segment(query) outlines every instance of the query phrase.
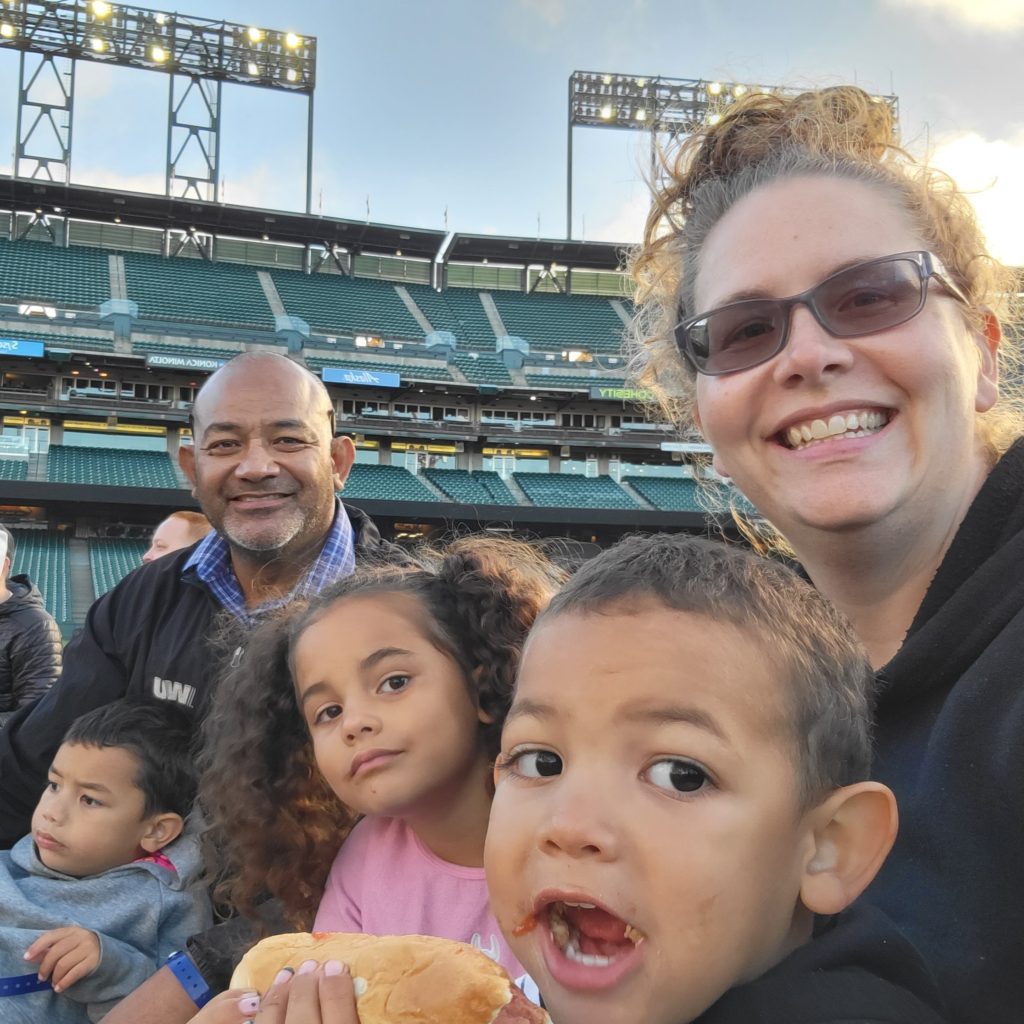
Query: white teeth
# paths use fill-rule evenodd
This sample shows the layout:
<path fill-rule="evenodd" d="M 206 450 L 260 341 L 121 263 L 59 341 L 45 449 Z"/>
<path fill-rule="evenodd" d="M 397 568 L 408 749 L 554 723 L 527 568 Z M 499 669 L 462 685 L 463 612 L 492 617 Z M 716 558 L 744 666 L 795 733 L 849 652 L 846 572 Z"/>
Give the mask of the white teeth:
<path fill-rule="evenodd" d="M 569 941 L 563 950 L 566 957 L 573 961 L 589 967 L 605 967 L 611 964 L 611 958 L 598 955 L 588 955 L 580 952 L 574 939 Z"/>
<path fill-rule="evenodd" d="M 862 410 L 862 411 L 832 415 L 827 421 L 819 418 L 788 427 L 785 433 L 785 439 L 791 448 L 800 449 L 829 438 L 844 436 L 849 437 L 859 437 L 868 436 L 885 426 L 888 421 L 888 415 L 876 410 Z"/>
<path fill-rule="evenodd" d="M 588 903 L 563 901 L 564 905 L 566 906 L 590 910 L 591 909 L 596 909 L 596 905 Z"/>

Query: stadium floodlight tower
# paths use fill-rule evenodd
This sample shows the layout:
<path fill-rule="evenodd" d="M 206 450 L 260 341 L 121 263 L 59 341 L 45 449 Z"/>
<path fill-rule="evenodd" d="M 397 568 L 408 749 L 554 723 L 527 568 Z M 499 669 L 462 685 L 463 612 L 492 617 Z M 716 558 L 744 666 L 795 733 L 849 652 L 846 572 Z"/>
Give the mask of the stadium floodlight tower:
<path fill-rule="evenodd" d="M 306 213 L 311 210 L 313 117 L 316 43 L 315 37 L 97 0 L 0 0 L 0 46 L 20 51 L 19 101 L 15 144 L 15 176 L 70 183 L 76 64 L 81 60 L 166 73 L 170 78 L 167 132 L 166 195 L 217 202 L 219 198 L 221 91 L 224 81 L 306 95 L 308 108 L 306 198 Z"/>
<path fill-rule="evenodd" d="M 799 89 L 730 82 L 576 71 L 569 78 L 567 141 L 567 197 L 566 239 L 572 238 L 573 128 L 577 126 L 649 132 L 651 141 L 651 163 L 654 171 L 658 134 L 675 136 L 692 132 L 696 126 L 716 123 L 729 105 L 745 95 L 759 92 L 780 95 L 794 95 L 805 90 Z M 898 121 L 898 99 L 893 95 L 875 96 L 875 101 L 887 103 Z"/>

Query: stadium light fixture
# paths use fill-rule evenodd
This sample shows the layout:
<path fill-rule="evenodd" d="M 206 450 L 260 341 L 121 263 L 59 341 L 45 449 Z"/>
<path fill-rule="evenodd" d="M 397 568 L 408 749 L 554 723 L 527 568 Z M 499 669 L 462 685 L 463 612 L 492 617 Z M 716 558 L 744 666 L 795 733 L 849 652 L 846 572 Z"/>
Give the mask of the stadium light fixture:
<path fill-rule="evenodd" d="M 656 139 L 659 134 L 684 135 L 703 125 L 718 123 L 728 107 L 738 99 L 752 92 L 782 95 L 794 95 L 805 90 L 726 81 L 576 71 L 569 77 L 567 132 L 567 201 L 566 238 L 572 238 L 572 148 L 574 127 L 639 130 L 650 134 L 652 166 L 656 151 Z M 894 118 L 898 122 L 898 98 L 892 95 L 879 95 L 876 99 L 889 105 Z"/>
<path fill-rule="evenodd" d="M 313 97 L 316 80 L 317 38 L 299 33 L 186 15 L 100 0 L 0 0 L 0 46 L 20 51 L 19 103 L 15 144 L 15 176 L 71 183 L 70 170 L 75 68 L 83 60 L 165 73 L 171 77 L 167 153 L 167 195 L 219 200 L 219 139 L 222 84 L 229 82 L 301 94 L 307 97 L 307 147 L 306 212 L 311 212 Z"/>

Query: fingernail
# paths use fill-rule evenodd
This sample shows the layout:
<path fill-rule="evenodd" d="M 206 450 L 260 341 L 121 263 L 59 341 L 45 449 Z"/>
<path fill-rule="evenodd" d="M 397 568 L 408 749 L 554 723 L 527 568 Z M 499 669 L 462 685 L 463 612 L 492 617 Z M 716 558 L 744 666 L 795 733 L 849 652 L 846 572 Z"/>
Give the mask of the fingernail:
<path fill-rule="evenodd" d="M 281 985 L 287 982 L 293 976 L 294 972 L 291 968 L 286 967 L 280 970 L 274 979 L 273 984 L 276 985 Z"/>
<path fill-rule="evenodd" d="M 324 973 L 328 976 L 336 976 L 348 973 L 347 965 L 336 960 L 332 959 L 326 962 L 324 966 Z"/>
<path fill-rule="evenodd" d="M 23 953 L 23 959 L 27 961 L 31 959 L 28 952 L 27 951 L 24 955 Z"/>
<path fill-rule="evenodd" d="M 246 996 L 238 1000 L 238 1008 L 240 1013 L 245 1014 L 255 1014 L 259 1008 L 259 1000 L 258 996 Z"/>
<path fill-rule="evenodd" d="M 318 965 L 316 960 L 310 959 L 303 962 L 298 969 L 297 973 L 301 975 L 311 973 L 315 971 Z"/>

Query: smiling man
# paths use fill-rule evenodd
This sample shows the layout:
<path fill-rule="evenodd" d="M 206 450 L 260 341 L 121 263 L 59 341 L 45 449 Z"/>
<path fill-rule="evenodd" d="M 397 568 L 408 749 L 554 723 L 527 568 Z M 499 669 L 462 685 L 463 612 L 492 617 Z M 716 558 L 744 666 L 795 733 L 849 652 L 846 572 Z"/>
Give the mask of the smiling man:
<path fill-rule="evenodd" d="M 64 673 L 43 699 L 13 716 L 0 735 L 0 848 L 10 845 L 27 832 L 32 809 L 46 782 L 46 771 L 71 720 L 121 697 L 175 701 L 193 713 L 198 728 L 224 653 L 245 641 L 238 637 L 263 614 L 293 598 L 311 594 L 354 568 L 355 560 L 387 557 L 389 551 L 370 520 L 336 500 L 355 458 L 351 439 L 333 436 L 333 409 L 324 385 L 292 360 L 273 353 L 243 353 L 212 375 L 198 395 L 193 410 L 194 447 L 182 447 L 179 458 L 195 495 L 214 528 L 201 542 L 138 568 L 91 607 L 84 628 L 66 649 Z"/>

